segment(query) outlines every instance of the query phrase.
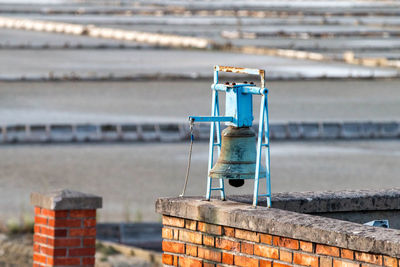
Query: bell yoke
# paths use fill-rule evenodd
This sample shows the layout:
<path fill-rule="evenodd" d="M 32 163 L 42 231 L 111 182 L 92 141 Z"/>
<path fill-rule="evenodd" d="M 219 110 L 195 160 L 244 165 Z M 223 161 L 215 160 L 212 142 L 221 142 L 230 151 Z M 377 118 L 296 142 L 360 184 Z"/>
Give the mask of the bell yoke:
<path fill-rule="evenodd" d="M 264 87 L 265 79 L 265 70 L 219 66 L 214 66 L 214 82 L 211 86 L 212 92 L 212 107 L 211 116 L 190 116 L 189 119 L 192 123 L 197 122 L 211 122 L 208 169 L 207 188 L 206 199 L 210 201 L 211 191 L 220 191 L 221 199 L 225 201 L 224 179 L 228 179 L 230 185 L 237 187 L 241 187 L 246 179 L 254 179 L 253 207 L 257 206 L 259 197 L 263 196 L 267 197 L 267 207 L 271 206 L 270 161 L 269 134 L 268 109 L 268 104 L 267 99 L 268 89 Z M 261 79 L 261 86 L 257 87 L 253 82 L 249 83 L 245 82 L 241 83 L 228 83 L 222 84 L 218 83 L 218 72 L 229 72 L 242 74 L 259 75 Z M 258 138 L 252 129 L 253 119 L 253 95 L 261 95 L 260 116 L 258 128 Z M 225 106 L 225 115 L 220 117 L 219 100 L 218 92 L 225 92 L 226 97 Z M 259 180 L 266 178 L 266 194 L 259 194 Z M 265 164 L 265 169 L 261 163 L 262 147 L 266 147 Z M 218 156 L 218 160 L 213 167 L 214 146 L 217 146 Z M 219 179 L 219 187 L 213 187 L 212 179 Z M 228 127 L 221 132 L 221 122 L 225 122 Z"/>

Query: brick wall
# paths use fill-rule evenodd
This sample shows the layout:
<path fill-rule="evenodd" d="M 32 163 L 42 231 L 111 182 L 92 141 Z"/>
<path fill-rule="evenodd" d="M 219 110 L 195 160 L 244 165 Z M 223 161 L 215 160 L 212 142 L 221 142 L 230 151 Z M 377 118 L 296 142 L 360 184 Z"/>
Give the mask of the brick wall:
<path fill-rule="evenodd" d="M 329 267 L 363 267 L 384 266 L 399 267 L 399 259 L 385 255 L 362 252 L 360 251 L 290 238 L 220 225 L 207 223 L 178 217 L 163 216 L 163 228 L 162 232 L 163 242 L 163 263 L 168 266 L 191 266 L 195 267 L 222 266 L 246 266 L 265 267 L 269 266 L 276 267 L 302 266 Z"/>
<path fill-rule="evenodd" d="M 64 210 L 54 211 L 38 207 L 35 207 L 34 245 L 34 266 L 78 265 L 76 266 L 90 265 L 94 265 L 95 261 L 94 254 L 95 256 L 96 230 L 96 210 Z"/>
<path fill-rule="evenodd" d="M 102 207 L 102 201 L 101 197 L 69 190 L 62 190 L 46 194 L 40 193 L 31 193 L 31 202 L 35 207 L 34 241 L 33 248 L 34 252 L 33 257 L 33 267 L 39 267 L 64 266 L 95 266 L 96 240 L 96 209 Z"/>

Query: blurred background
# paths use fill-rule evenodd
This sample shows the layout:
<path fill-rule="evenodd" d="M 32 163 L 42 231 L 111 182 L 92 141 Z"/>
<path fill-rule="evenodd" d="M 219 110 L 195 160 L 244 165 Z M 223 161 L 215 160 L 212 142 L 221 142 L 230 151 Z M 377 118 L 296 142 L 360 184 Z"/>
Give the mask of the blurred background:
<path fill-rule="evenodd" d="M 191 1 L 175 0 L 100 0 L 92 1 L 0 0 L 0 122 L 2 128 L 0 145 L 0 220 L 5 223 L 32 216 L 33 210 L 29 203 L 30 192 L 67 188 L 103 196 L 104 208 L 98 211 L 100 222 L 160 222 L 160 217 L 154 211 L 154 201 L 160 196 L 179 196 L 184 183 L 189 147 L 187 119 L 189 115 L 209 115 L 211 107 L 211 84 L 214 64 L 266 69 L 266 85 L 269 89 L 270 123 L 275 127 L 271 143 L 271 175 L 273 192 L 381 188 L 400 186 L 400 79 L 400 3 L 396 1 L 339 1 L 317 0 L 312 1 L 236 0 Z M 207 126 L 197 128 L 187 195 L 205 195 L 208 155 Z M 248 183 L 239 189 L 228 188 L 228 194 L 251 194 L 252 183 Z M 222 81 L 242 81 L 240 77 L 222 76 Z M 258 114 L 258 98 L 254 96 L 255 104 L 254 114 Z"/>

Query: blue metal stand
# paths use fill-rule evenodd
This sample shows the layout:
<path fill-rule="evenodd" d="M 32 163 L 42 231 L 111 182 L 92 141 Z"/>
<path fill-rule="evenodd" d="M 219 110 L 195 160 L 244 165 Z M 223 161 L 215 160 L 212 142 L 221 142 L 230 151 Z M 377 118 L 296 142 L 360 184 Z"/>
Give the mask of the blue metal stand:
<path fill-rule="evenodd" d="M 219 187 L 213 187 L 212 178 L 209 173 L 213 167 L 214 151 L 216 145 L 219 157 L 221 150 L 221 122 L 227 122 L 227 124 L 237 127 L 251 127 L 253 119 L 252 112 L 252 100 L 251 95 L 261 95 L 262 97 L 260 108 L 260 117 L 258 134 L 256 167 L 254 181 L 253 206 L 257 206 L 259 197 L 263 196 L 267 197 L 267 207 L 271 206 L 270 160 L 269 133 L 268 106 L 268 91 L 265 85 L 264 70 L 239 68 L 229 67 L 215 66 L 214 71 L 214 84 L 210 87 L 213 89 L 212 94 L 212 108 L 210 117 L 203 117 L 190 116 L 189 118 L 194 122 L 211 122 L 210 133 L 209 155 L 206 199 L 210 201 L 211 191 L 220 191 L 221 199 L 225 201 L 224 179 L 219 178 Z M 218 71 L 257 75 L 261 76 L 261 87 L 256 87 L 255 85 L 243 84 L 228 86 L 230 85 L 218 84 Z M 226 92 L 227 96 L 226 107 L 226 114 L 232 116 L 220 116 L 218 91 Z M 266 156 L 265 176 L 261 174 L 262 168 L 262 150 L 263 146 L 267 149 Z M 259 181 L 264 178 L 266 179 L 266 194 L 259 194 Z"/>

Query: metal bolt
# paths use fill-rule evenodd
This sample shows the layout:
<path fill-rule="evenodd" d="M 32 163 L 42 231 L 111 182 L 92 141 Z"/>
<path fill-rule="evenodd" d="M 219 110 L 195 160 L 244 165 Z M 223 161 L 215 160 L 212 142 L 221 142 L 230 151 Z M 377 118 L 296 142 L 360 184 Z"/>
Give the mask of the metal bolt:
<path fill-rule="evenodd" d="M 245 81 L 242 83 L 246 84 L 249 82 Z"/>
<path fill-rule="evenodd" d="M 229 85 L 229 82 L 225 82 L 225 85 Z"/>
<path fill-rule="evenodd" d="M 235 86 L 237 84 L 234 82 L 232 82 L 232 85 Z"/>
<path fill-rule="evenodd" d="M 251 85 L 254 85 L 254 82 L 250 82 Z"/>

